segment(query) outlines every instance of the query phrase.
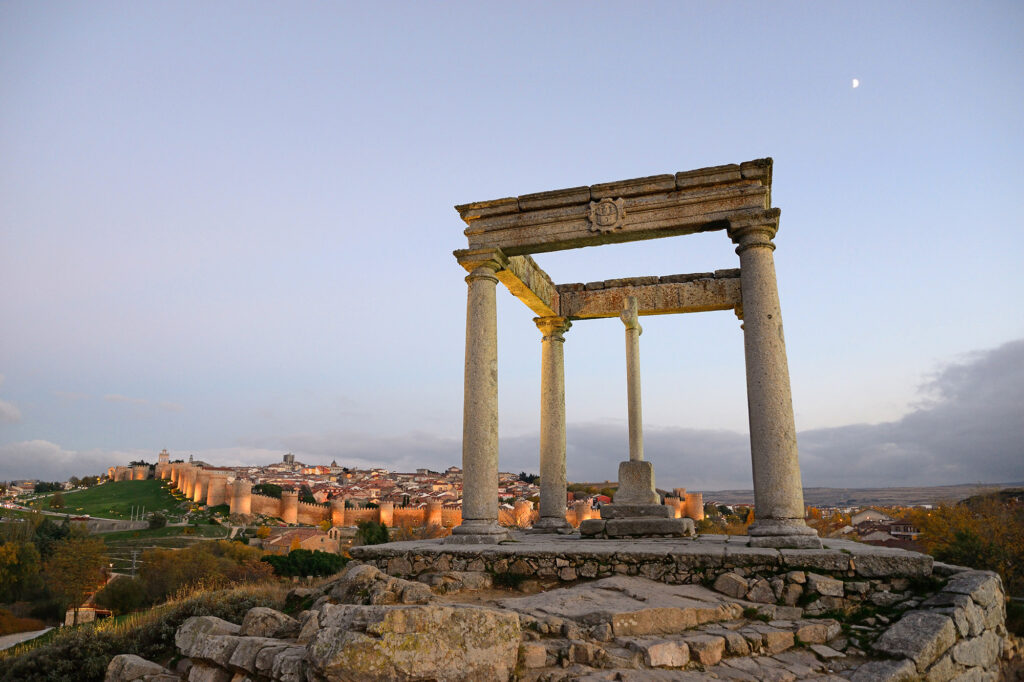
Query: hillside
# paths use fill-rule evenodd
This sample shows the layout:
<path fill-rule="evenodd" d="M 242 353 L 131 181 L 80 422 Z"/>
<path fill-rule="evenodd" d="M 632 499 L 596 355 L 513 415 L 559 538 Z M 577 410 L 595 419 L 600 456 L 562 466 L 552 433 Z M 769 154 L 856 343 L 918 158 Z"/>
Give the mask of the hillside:
<path fill-rule="evenodd" d="M 1019 482 L 990 484 L 977 483 L 928 487 L 856 488 L 843 488 L 809 487 L 804 488 L 804 503 L 813 506 L 866 506 L 870 505 L 891 506 L 909 506 L 947 502 L 955 502 L 976 495 L 1008 488 L 1018 488 L 1023 485 Z M 753 492 L 749 490 L 704 491 L 704 502 L 712 501 L 723 504 L 741 504 L 753 502 Z"/>
<path fill-rule="evenodd" d="M 144 481 L 132 481 L 110 482 L 83 490 L 63 493 L 65 507 L 59 511 L 75 515 L 87 515 L 104 518 L 117 519 L 130 519 L 134 507 L 138 511 L 144 508 L 146 512 L 157 511 L 171 512 L 176 514 L 180 503 L 159 480 L 146 480 Z M 49 510 L 50 496 L 36 501 L 32 505 L 40 509 Z"/>

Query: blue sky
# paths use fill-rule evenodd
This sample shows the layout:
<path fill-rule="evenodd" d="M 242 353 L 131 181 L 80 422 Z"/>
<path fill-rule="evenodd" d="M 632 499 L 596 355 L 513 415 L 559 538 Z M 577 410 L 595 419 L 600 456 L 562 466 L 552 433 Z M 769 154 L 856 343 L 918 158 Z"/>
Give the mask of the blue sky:
<path fill-rule="evenodd" d="M 164 448 L 221 462 L 270 461 L 289 449 L 307 461 L 375 462 L 398 467 L 458 464 L 460 452 L 465 283 L 450 252 L 466 244 L 454 204 L 773 156 L 773 202 L 783 210 L 776 257 L 799 431 L 865 427 L 894 462 L 921 462 L 919 448 L 892 449 L 891 425 L 935 406 L 935 385 L 954 368 L 1000 369 L 992 381 L 1009 381 L 1024 358 L 1013 354 L 1024 327 L 1013 292 L 1023 290 L 1020 204 L 1024 143 L 1024 8 L 1018 3 L 642 3 L 7 3 L 0 12 L 0 478 L 82 473 Z M 717 465 L 727 449 L 715 436 L 746 433 L 742 332 L 731 313 L 645 318 L 641 349 L 648 458 L 672 473 L 664 485 L 749 486 L 749 464 Z M 577 322 L 565 345 L 570 477 L 610 478 L 627 451 L 622 326 L 615 320 Z M 536 470 L 540 342 L 529 311 L 506 293 L 499 297 L 502 468 Z M 542 255 L 536 258 L 558 283 L 736 267 L 738 259 L 724 233 Z M 997 436 L 989 469 L 952 465 L 971 453 L 933 452 L 933 468 L 872 467 L 856 479 L 862 484 L 1024 479 L 1024 453 L 1010 445 L 1022 431 L 1001 410 L 1024 416 L 1024 394 L 1011 388 L 991 410 L 985 396 L 957 398 Z M 808 485 L 849 484 L 848 463 L 867 448 L 862 439 L 801 439 L 802 456 L 830 466 L 804 471 Z"/>

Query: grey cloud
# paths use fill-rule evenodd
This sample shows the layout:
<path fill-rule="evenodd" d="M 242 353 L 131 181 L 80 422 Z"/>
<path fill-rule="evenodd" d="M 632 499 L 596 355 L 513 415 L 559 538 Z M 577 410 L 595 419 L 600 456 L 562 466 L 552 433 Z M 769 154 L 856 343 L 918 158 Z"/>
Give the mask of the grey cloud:
<path fill-rule="evenodd" d="M 146 405 L 149 401 L 142 398 L 137 398 L 116 394 L 108 394 L 104 396 L 104 400 L 108 402 L 138 405 Z"/>
<path fill-rule="evenodd" d="M 22 442 L 0 445 L 0 480 L 9 480 L 23 478 L 62 481 L 74 476 L 80 476 L 104 473 L 109 466 L 126 463 L 135 459 L 144 458 L 150 453 L 135 451 L 109 451 L 103 450 L 81 451 L 67 450 L 56 444 L 45 440 L 32 440 Z"/>
<path fill-rule="evenodd" d="M 16 405 L 8 401 L 0 400 L 0 423 L 16 423 L 21 421 L 22 417 L 20 410 Z"/>

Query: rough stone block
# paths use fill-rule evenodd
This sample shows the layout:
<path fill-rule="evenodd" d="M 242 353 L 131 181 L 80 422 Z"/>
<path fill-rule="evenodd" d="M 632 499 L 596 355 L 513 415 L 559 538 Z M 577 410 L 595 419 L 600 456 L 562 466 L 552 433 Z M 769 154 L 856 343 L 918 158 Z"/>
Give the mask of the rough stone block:
<path fill-rule="evenodd" d="M 717 591 L 735 598 L 743 598 L 749 590 L 747 580 L 733 572 L 728 572 L 720 575 L 714 582 L 713 588 Z"/>
<path fill-rule="evenodd" d="M 547 653 L 546 647 L 541 642 L 525 642 L 520 647 L 519 657 L 523 667 L 528 669 L 541 668 L 546 665 Z"/>
<path fill-rule="evenodd" d="M 807 589 L 824 596 L 844 597 L 844 587 L 842 581 L 829 577 L 814 573 L 807 573 Z"/>
<path fill-rule="evenodd" d="M 684 642 L 665 640 L 657 640 L 649 642 L 639 642 L 636 647 L 643 655 L 645 664 L 649 667 L 678 668 L 686 666 L 689 661 L 690 655 L 688 645 Z"/>
<path fill-rule="evenodd" d="M 971 571 L 953 576 L 942 591 L 957 594 L 963 594 L 968 596 L 975 602 L 984 607 L 989 607 L 1003 599 L 1003 589 L 998 576 L 993 573 L 981 571 Z"/>
<path fill-rule="evenodd" d="M 952 649 L 953 659 L 959 664 L 970 667 L 977 666 L 987 668 L 995 663 L 998 658 L 1000 650 L 1000 643 L 999 638 L 994 632 L 988 631 L 978 637 L 962 640 L 954 645 Z"/>
<path fill-rule="evenodd" d="M 604 534 L 606 521 L 602 519 L 588 519 L 581 522 L 579 529 L 582 537 L 592 537 Z"/>
<path fill-rule="evenodd" d="M 726 641 L 723 637 L 712 635 L 693 635 L 682 638 L 689 649 L 689 656 L 704 665 L 715 665 L 721 661 L 725 648 Z"/>
<path fill-rule="evenodd" d="M 752 584 L 746 596 L 747 600 L 757 603 L 767 604 L 771 604 L 775 602 L 776 598 L 767 580 L 759 579 Z"/>
<path fill-rule="evenodd" d="M 952 620 L 945 615 L 923 611 L 907 612 L 899 621 L 887 629 L 873 646 L 877 650 L 895 656 L 908 658 L 914 662 L 919 672 L 923 672 L 928 666 L 956 642 L 956 629 Z"/>

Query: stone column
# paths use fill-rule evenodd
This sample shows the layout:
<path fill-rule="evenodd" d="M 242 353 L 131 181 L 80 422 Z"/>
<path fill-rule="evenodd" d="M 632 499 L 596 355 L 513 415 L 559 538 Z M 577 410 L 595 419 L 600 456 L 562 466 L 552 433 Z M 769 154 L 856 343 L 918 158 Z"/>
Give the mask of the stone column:
<path fill-rule="evenodd" d="M 540 429 L 540 518 L 533 528 L 533 532 L 551 532 L 572 533 L 572 526 L 565 520 L 567 491 L 566 468 L 566 445 L 564 367 L 564 334 L 572 325 L 565 317 L 540 317 L 533 320 L 542 333 L 541 406 Z"/>
<path fill-rule="evenodd" d="M 639 358 L 639 337 L 642 332 L 638 316 L 638 303 L 636 297 L 627 297 L 620 318 L 625 325 L 629 446 L 629 460 L 619 463 L 619 485 L 613 499 L 616 505 L 660 505 L 660 497 L 655 490 L 653 466 L 644 460 L 643 451 L 641 394 Z M 636 510 L 629 510 L 631 515 Z"/>
<path fill-rule="evenodd" d="M 466 279 L 468 286 L 464 393 L 462 522 L 445 541 L 455 543 L 496 543 L 508 537 L 507 531 L 498 524 L 498 416 L 497 361 L 496 274 L 503 266 L 496 258 L 477 263 Z"/>
<path fill-rule="evenodd" d="M 779 209 L 771 209 L 758 217 L 731 223 L 727 233 L 736 244 L 741 266 L 741 290 L 750 434 L 756 521 L 748 529 L 751 546 L 784 547 L 821 547 L 816 532 L 805 524 L 803 498 L 789 376 L 773 255 L 775 247 L 772 240 L 778 229 Z"/>

